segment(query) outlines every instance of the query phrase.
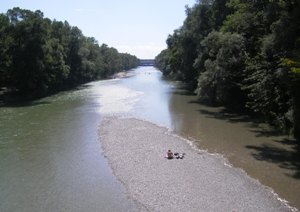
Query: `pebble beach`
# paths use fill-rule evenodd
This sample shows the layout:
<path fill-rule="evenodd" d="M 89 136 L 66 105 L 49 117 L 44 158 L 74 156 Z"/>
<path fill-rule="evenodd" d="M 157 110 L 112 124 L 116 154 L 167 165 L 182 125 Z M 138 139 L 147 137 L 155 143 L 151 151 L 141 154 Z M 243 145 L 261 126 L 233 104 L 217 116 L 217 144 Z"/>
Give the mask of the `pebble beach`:
<path fill-rule="evenodd" d="M 279 198 L 270 188 L 263 185 L 258 181 L 249 177 L 243 170 L 232 167 L 225 158 L 220 155 L 207 153 L 205 150 L 200 150 L 193 147 L 193 142 L 180 137 L 167 130 L 166 128 L 160 127 L 148 122 L 132 118 L 128 118 L 106 117 L 101 123 L 99 130 L 99 134 L 102 150 L 118 180 L 124 185 L 127 197 L 135 202 L 137 211 L 254 211 L 297 211 L 288 205 L 287 202 Z M 166 159 L 165 154 L 168 149 L 185 154 L 184 159 Z"/>

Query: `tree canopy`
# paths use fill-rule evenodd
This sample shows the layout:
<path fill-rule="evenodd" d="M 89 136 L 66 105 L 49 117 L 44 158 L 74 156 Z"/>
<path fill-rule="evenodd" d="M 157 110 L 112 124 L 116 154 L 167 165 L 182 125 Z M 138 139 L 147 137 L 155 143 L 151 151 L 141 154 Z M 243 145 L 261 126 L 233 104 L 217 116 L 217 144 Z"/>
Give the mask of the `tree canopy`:
<path fill-rule="evenodd" d="M 125 53 L 119 53 L 114 47 L 109 47 L 105 44 L 99 45 L 95 38 L 84 36 L 80 29 L 74 26 L 70 26 L 67 21 L 63 22 L 44 18 L 43 14 L 40 10 L 34 11 L 26 10 L 18 8 L 9 9 L 6 14 L 0 14 L 0 88 L 4 87 L 12 89 L 22 93 L 30 94 L 33 96 L 39 96 L 46 95 L 51 92 L 72 87 L 93 80 L 105 78 L 112 75 L 117 72 L 130 69 L 138 66 L 139 62 L 138 58 L 132 55 Z"/>
<path fill-rule="evenodd" d="M 191 84 L 201 99 L 205 99 L 213 103 L 223 104 L 232 108 L 249 112 L 261 116 L 268 122 L 279 129 L 288 133 L 293 132 L 296 138 L 300 139 L 300 4 L 299 0 L 256 1 L 252 0 L 203 0 L 197 2 L 192 8 L 186 8 L 186 18 L 183 25 L 167 38 L 167 49 L 162 51 L 156 58 L 156 66 L 167 76 L 184 81 Z"/>

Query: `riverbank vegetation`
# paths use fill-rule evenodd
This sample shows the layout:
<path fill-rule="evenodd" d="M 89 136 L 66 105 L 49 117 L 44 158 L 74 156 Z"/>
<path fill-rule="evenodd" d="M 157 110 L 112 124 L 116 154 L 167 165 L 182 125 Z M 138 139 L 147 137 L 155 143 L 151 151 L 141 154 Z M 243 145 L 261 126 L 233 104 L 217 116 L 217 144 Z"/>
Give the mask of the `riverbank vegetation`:
<path fill-rule="evenodd" d="M 275 1 L 215 0 L 200 0 L 191 8 L 186 8 L 187 16 L 182 26 L 167 38 L 167 49 L 162 51 L 155 59 L 157 67 L 167 76 L 187 82 L 194 88 L 200 99 L 216 104 L 222 104 L 235 110 L 244 111 L 259 116 L 282 132 L 293 133 L 296 138 L 300 139 L 300 4 L 299 0 Z"/>
<path fill-rule="evenodd" d="M 30 95 L 30 97 L 38 97 L 46 95 L 50 93 L 74 87 L 80 84 L 88 82 L 93 80 L 106 78 L 117 72 L 130 69 L 138 66 L 139 62 L 138 58 L 132 55 L 125 53 L 119 53 L 114 47 L 109 47 L 105 44 L 99 45 L 95 38 L 84 36 L 80 29 L 74 26 L 70 26 L 68 22 L 63 22 L 49 19 L 44 17 L 42 12 L 38 10 L 35 12 L 18 8 L 9 9 L 6 14 L 0 14 L 0 89 L 8 91 L 17 91 L 22 94 Z"/>

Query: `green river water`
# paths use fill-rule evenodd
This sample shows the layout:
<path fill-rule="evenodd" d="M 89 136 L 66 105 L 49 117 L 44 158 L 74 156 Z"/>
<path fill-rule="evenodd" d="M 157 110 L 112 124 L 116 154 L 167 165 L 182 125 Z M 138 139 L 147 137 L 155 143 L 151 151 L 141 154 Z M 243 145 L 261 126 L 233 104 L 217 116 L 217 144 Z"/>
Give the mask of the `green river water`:
<path fill-rule="evenodd" d="M 0 211 L 133 211 L 136 205 L 127 198 L 123 186 L 114 176 L 106 160 L 101 153 L 101 142 L 98 137 L 98 128 L 101 121 L 106 115 L 127 116 L 138 118 L 163 126 L 186 138 L 193 140 L 198 148 L 205 149 L 212 153 L 218 153 L 223 155 L 235 166 L 243 169 L 252 177 L 259 180 L 263 184 L 273 188 L 280 198 L 286 199 L 292 206 L 300 208 L 300 166 L 298 152 L 293 140 L 279 135 L 260 124 L 255 123 L 247 117 L 231 113 L 220 107 L 210 107 L 197 103 L 197 97 L 180 88 L 180 84 L 176 82 L 169 82 L 162 80 L 162 74 L 153 67 L 141 67 L 129 73 L 129 77 L 120 79 L 92 82 L 71 91 L 63 92 L 34 102 L 0 107 Z"/>

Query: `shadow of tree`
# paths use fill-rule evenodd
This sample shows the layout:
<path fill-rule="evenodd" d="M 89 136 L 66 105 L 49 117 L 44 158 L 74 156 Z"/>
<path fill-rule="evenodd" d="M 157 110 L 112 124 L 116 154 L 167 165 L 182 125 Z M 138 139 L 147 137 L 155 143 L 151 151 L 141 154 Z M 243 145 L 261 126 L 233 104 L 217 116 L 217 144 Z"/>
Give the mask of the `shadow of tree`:
<path fill-rule="evenodd" d="M 284 135 L 284 134 L 277 130 L 271 128 L 267 130 L 265 129 L 254 129 L 250 131 L 253 132 L 256 134 L 256 137 L 268 137 L 279 136 Z M 255 126 L 253 127 L 257 127 L 259 126 Z"/>
<path fill-rule="evenodd" d="M 246 148 L 253 150 L 255 150 L 250 154 L 252 154 L 254 158 L 258 160 L 265 161 L 277 164 L 282 168 L 291 170 L 294 174 L 288 174 L 286 175 L 294 178 L 299 179 L 300 179 L 300 161 L 299 146 L 296 141 L 284 139 L 284 140 L 279 141 L 275 141 L 275 142 L 286 143 L 285 145 L 289 145 L 291 147 L 289 148 L 281 148 L 265 144 L 263 144 L 259 146 L 251 145 L 247 145 Z"/>
<path fill-rule="evenodd" d="M 256 137 L 261 139 L 257 139 L 258 143 L 252 143 L 250 142 L 242 147 L 250 150 L 250 155 L 256 160 L 264 161 L 275 164 L 286 172 L 286 176 L 296 179 L 300 179 L 300 142 L 295 140 L 290 139 L 279 131 L 266 124 L 261 117 L 246 113 L 248 111 L 242 111 L 238 112 L 220 105 L 213 104 L 212 102 L 200 100 L 196 96 L 187 103 L 197 105 L 196 110 L 203 116 L 207 118 L 221 120 L 225 122 L 234 124 L 237 123 L 243 123 L 246 129 Z M 186 96 L 193 95 L 191 92 L 187 91 L 183 88 L 181 89 L 174 89 L 172 92 L 178 95 L 184 95 Z"/>
<path fill-rule="evenodd" d="M 49 97 L 55 95 L 59 93 L 66 92 L 78 91 L 79 90 L 87 89 L 93 85 L 88 84 L 84 84 L 73 88 L 57 91 L 53 91 L 47 95 L 37 96 L 29 94 L 25 94 L 17 93 L 18 92 L 2 94 L 0 96 L 0 108 L 3 107 L 28 107 L 32 106 L 50 104 L 50 102 L 48 101 L 40 101 L 45 97 Z"/>
<path fill-rule="evenodd" d="M 5 102 L 1 104 L 0 102 L 0 108 L 3 107 L 29 107 L 33 106 L 42 105 L 50 104 L 50 102 L 46 101 L 13 101 L 9 102 Z"/>
<path fill-rule="evenodd" d="M 172 94 L 186 96 L 196 96 L 194 92 L 190 90 L 185 88 L 186 87 L 181 86 L 183 87 L 178 87 L 174 88 L 169 92 Z"/>
<path fill-rule="evenodd" d="M 29 94 L 13 93 L 10 93 L 6 94 L 0 95 L 0 107 L 27 107 L 39 105 L 48 104 L 50 103 L 47 101 L 36 101 L 38 100 L 42 98 L 42 97 L 40 98 L 28 95 Z"/>
<path fill-rule="evenodd" d="M 223 108 L 216 111 L 211 111 L 204 109 L 199 109 L 198 111 L 202 114 L 207 115 L 207 117 L 219 119 L 227 121 L 231 123 L 246 122 L 251 122 L 251 126 L 252 124 L 254 128 L 255 127 L 261 122 L 247 115 L 239 114 L 233 112 L 225 108 Z M 216 107 L 218 106 L 213 106 Z"/>
<path fill-rule="evenodd" d="M 287 176 L 292 177 L 296 179 L 300 179 L 300 148 L 299 141 L 292 139 L 283 138 L 281 133 L 277 130 L 270 127 L 262 128 L 261 126 L 264 122 L 258 119 L 256 119 L 247 115 L 235 113 L 225 108 L 221 107 L 216 110 L 212 107 L 208 107 L 207 109 L 204 108 L 197 110 L 202 114 L 206 115 L 206 117 L 211 118 L 223 120 L 232 123 L 236 123 L 245 122 L 249 127 L 251 132 L 255 133 L 255 137 L 274 137 L 273 142 L 279 143 L 275 145 L 270 144 L 250 145 L 244 146 L 247 148 L 253 150 L 251 154 L 255 159 L 272 163 L 278 164 L 278 166 L 285 169 L 290 170 L 292 174 L 287 174 Z"/>

